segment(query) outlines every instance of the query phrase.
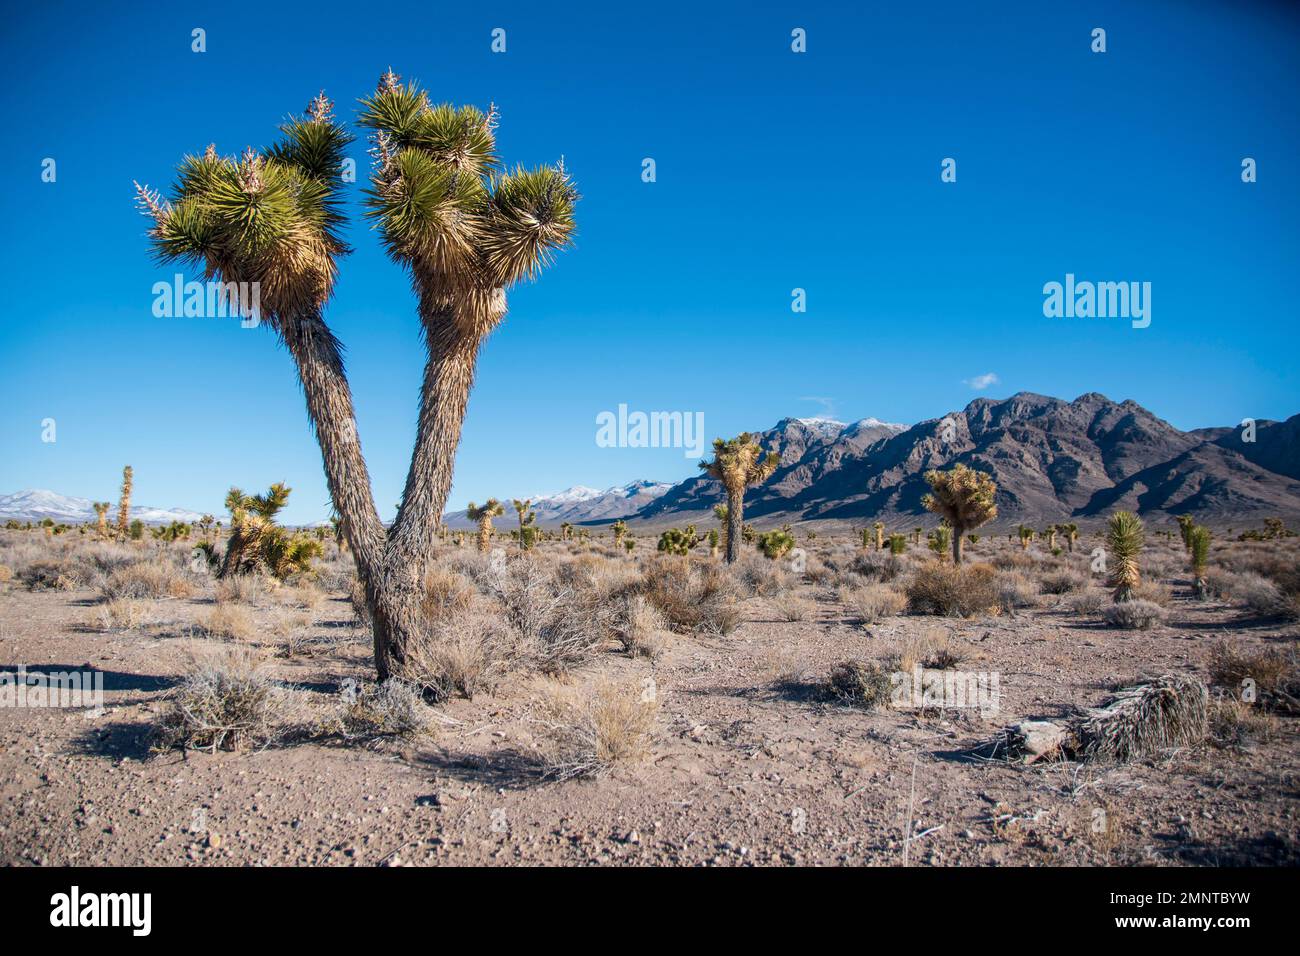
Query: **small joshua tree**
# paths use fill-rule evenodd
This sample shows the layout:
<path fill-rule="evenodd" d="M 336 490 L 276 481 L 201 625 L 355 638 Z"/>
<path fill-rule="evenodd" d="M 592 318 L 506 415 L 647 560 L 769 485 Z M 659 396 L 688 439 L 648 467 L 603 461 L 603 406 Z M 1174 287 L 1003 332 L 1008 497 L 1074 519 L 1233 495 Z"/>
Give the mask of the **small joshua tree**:
<path fill-rule="evenodd" d="M 870 547 L 872 539 L 871 531 L 866 528 L 860 529 L 861 545 L 862 550 L 867 551 Z"/>
<path fill-rule="evenodd" d="M 694 525 L 689 525 L 684 531 L 677 529 L 670 529 L 662 533 L 658 545 L 658 550 L 670 554 L 685 556 L 700 542 Z"/>
<path fill-rule="evenodd" d="M 131 495 L 133 483 L 133 469 L 129 465 L 124 468 L 119 504 L 117 523 L 117 532 L 123 539 L 129 535 L 129 515 Z"/>
<path fill-rule="evenodd" d="M 616 549 L 621 547 L 622 540 L 627 531 L 627 527 L 626 522 L 620 519 L 614 522 L 612 526 L 612 531 L 614 538 L 614 545 Z"/>
<path fill-rule="evenodd" d="M 1079 531 L 1077 523 L 1070 523 L 1060 526 L 1065 535 L 1069 552 L 1073 554 Z"/>
<path fill-rule="evenodd" d="M 1033 540 L 1034 534 L 1033 529 L 1021 524 L 1017 529 L 1018 535 L 1022 550 L 1027 550 L 1030 542 Z"/>
<path fill-rule="evenodd" d="M 96 515 L 97 523 L 97 533 L 100 538 L 108 538 L 108 532 L 107 515 L 111 505 L 109 502 L 94 502 L 93 507 Z"/>
<path fill-rule="evenodd" d="M 951 530 L 951 546 L 954 564 L 962 564 L 962 544 L 965 533 L 981 526 L 997 516 L 996 498 L 997 486 L 991 476 L 959 464 L 947 472 L 934 470 L 927 472 L 925 477 L 933 492 L 924 496 L 922 502 L 925 507 L 945 519 Z"/>
<path fill-rule="evenodd" d="M 710 557 L 716 559 L 719 555 L 719 549 L 720 535 L 718 529 L 710 529 L 707 536 L 710 549 Z"/>
<path fill-rule="evenodd" d="M 902 533 L 894 533 L 889 536 L 888 545 L 891 554 L 896 556 L 904 554 L 907 549 L 907 543 L 906 536 Z"/>
<path fill-rule="evenodd" d="M 795 545 L 795 540 L 792 534 L 783 530 L 775 530 L 758 535 L 758 548 L 768 558 L 774 560 L 779 558 L 791 551 Z"/>
<path fill-rule="evenodd" d="M 745 489 L 766 480 L 775 470 L 779 463 L 779 457 L 762 449 L 748 432 L 729 440 L 717 439 L 713 442 L 714 459 L 710 462 L 701 462 L 700 466 L 709 476 L 721 482 L 727 495 L 727 516 L 726 557 L 727 563 L 734 563 L 739 555 L 738 543 L 742 532 L 744 496 Z"/>
<path fill-rule="evenodd" d="M 1054 551 L 1056 548 L 1056 536 L 1059 529 L 1058 525 L 1053 524 L 1049 526 L 1042 532 L 1043 536 L 1047 538 L 1049 551 Z"/>
<path fill-rule="evenodd" d="M 876 521 L 873 526 L 875 537 L 875 546 L 877 551 L 884 550 L 884 522 Z"/>
<path fill-rule="evenodd" d="M 1208 590 L 1206 579 L 1206 571 L 1212 535 L 1208 528 L 1198 525 L 1192 528 L 1188 535 L 1188 539 L 1191 569 L 1194 581 L 1193 590 L 1196 598 L 1203 599 L 1207 596 Z"/>
<path fill-rule="evenodd" d="M 1109 518 L 1107 529 L 1107 546 L 1114 560 L 1109 586 L 1114 588 L 1113 599 L 1116 603 L 1130 600 L 1134 589 L 1140 584 L 1140 570 L 1138 560 L 1144 542 L 1144 530 L 1142 521 L 1130 511 L 1118 511 Z"/>
<path fill-rule="evenodd" d="M 485 553 L 489 550 L 492 533 L 492 519 L 504 514 L 504 507 L 496 498 L 490 498 L 480 507 L 471 501 L 467 508 L 467 517 L 478 524 L 478 548 L 480 552 Z"/>
<path fill-rule="evenodd" d="M 713 509 L 713 514 L 720 521 L 721 546 L 724 551 L 727 549 L 727 542 L 729 538 L 729 514 L 727 505 L 723 504 L 716 504 Z"/>
<path fill-rule="evenodd" d="M 1179 515 L 1177 518 L 1181 538 L 1183 542 L 1185 549 L 1190 553 L 1192 547 L 1191 534 L 1195 527 L 1195 523 L 1193 517 L 1189 515 Z"/>
<path fill-rule="evenodd" d="M 940 524 L 935 530 L 931 532 L 928 538 L 927 546 L 938 555 L 941 559 L 945 558 L 950 549 L 953 550 L 955 562 L 960 559 L 955 556 L 960 553 L 960 545 L 954 547 L 954 540 L 953 529 L 945 524 Z"/>
<path fill-rule="evenodd" d="M 527 550 L 531 548 L 534 541 L 534 536 L 525 534 L 525 528 L 533 525 L 536 517 L 535 512 L 531 511 L 531 499 L 526 500 L 512 499 L 513 506 L 517 513 L 519 522 L 518 541 L 521 550 Z"/>

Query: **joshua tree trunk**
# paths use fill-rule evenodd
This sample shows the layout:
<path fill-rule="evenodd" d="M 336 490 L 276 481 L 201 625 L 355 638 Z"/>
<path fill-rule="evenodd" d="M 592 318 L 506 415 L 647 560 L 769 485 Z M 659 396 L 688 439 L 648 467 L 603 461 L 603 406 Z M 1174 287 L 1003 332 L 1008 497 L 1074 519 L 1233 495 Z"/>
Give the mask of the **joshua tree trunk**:
<path fill-rule="evenodd" d="M 490 546 L 491 530 L 490 520 L 485 518 L 479 522 L 478 539 L 478 548 L 481 553 L 485 553 L 489 551 Z"/>
<path fill-rule="evenodd" d="M 876 550 L 879 551 L 884 549 L 883 533 L 883 527 L 875 527 L 875 536 Z"/>
<path fill-rule="evenodd" d="M 739 543 L 742 538 L 743 524 L 743 505 L 744 487 L 738 488 L 727 488 L 728 504 L 728 518 L 726 540 L 726 561 L 729 565 L 738 561 Z"/>
<path fill-rule="evenodd" d="M 952 529 L 952 554 L 954 565 L 961 565 L 963 560 L 963 542 L 965 529 L 960 526 L 954 525 Z"/>

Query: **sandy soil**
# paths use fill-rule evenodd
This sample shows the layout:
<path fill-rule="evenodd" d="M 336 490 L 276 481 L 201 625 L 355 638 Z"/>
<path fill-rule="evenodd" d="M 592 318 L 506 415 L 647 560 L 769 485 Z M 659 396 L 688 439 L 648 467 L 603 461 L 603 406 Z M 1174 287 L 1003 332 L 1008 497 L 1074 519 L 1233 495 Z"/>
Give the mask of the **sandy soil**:
<path fill-rule="evenodd" d="M 784 622 L 766 598 L 746 600 L 743 624 L 727 637 L 679 636 L 655 663 L 609 650 L 573 679 L 580 687 L 606 674 L 652 679 L 660 706 L 649 758 L 595 780 L 546 781 L 539 777 L 536 704 L 548 678 L 514 679 L 493 695 L 447 702 L 438 732 L 426 742 L 359 745 L 311 740 L 247 754 L 148 754 L 147 731 L 193 652 L 222 642 L 194 637 L 189 625 L 215 605 L 210 582 L 188 598 L 155 600 L 156 622 L 136 630 L 101 630 L 94 590 L 28 590 L 15 581 L 0 589 L 0 668 L 102 669 L 108 692 L 103 716 L 48 709 L 0 708 L 0 864 L 284 865 L 593 864 L 790 865 L 1191 864 L 1279 865 L 1297 863 L 1299 753 L 1295 720 L 1279 719 L 1271 732 L 1239 749 L 1201 747 L 1122 767 L 1058 764 L 1024 767 L 971 754 L 1000 727 L 1028 717 L 1050 718 L 1102 702 L 1115 683 L 1161 672 L 1204 674 L 1208 648 L 1222 637 L 1249 649 L 1294 642 L 1296 626 L 1251 623 L 1226 605 L 1174 597 L 1167 624 L 1142 634 L 1110 630 L 1052 604 L 1008 616 L 966 620 L 897 616 L 865 629 L 822 586 L 800 586 L 817 609 L 806 621 Z M 1000 713 L 868 711 L 827 702 L 814 686 L 837 660 L 873 657 L 892 640 L 929 629 L 947 630 L 968 655 L 963 668 L 1000 673 Z M 316 610 L 291 659 L 268 633 L 279 608 L 273 595 L 251 609 L 273 674 L 326 701 L 346 679 L 370 679 L 369 643 L 343 594 L 335 591 Z"/>

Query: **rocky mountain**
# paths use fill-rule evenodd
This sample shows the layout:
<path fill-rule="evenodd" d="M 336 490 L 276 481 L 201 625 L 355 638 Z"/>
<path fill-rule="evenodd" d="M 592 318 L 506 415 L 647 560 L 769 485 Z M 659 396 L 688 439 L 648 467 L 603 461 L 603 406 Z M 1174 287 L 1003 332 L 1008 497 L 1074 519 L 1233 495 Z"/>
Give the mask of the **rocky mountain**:
<path fill-rule="evenodd" d="M 1099 518 L 1120 507 L 1155 516 L 1192 513 L 1202 520 L 1300 515 L 1300 415 L 1283 422 L 1258 422 L 1254 442 L 1242 442 L 1241 429 L 1202 429 L 1184 433 L 1132 401 L 1116 402 L 1093 392 L 1071 401 L 1020 392 L 1004 400 L 977 398 L 963 410 L 907 428 L 874 422 L 832 429 L 791 418 L 758 435 L 763 446 L 782 454 L 782 464 L 772 478 L 746 495 L 746 517 L 771 521 L 911 519 L 925 514 L 920 500 L 927 490 L 924 472 L 961 463 L 992 473 L 999 485 L 999 525 L 1027 521 Z M 655 525 L 707 519 L 713 505 L 725 500 L 718 482 L 699 476 L 686 479 L 636 515 Z"/>
<path fill-rule="evenodd" d="M 533 497 L 531 507 L 539 524 L 551 526 L 567 522 L 577 525 L 610 522 L 637 514 L 674 486 L 670 483 L 639 480 L 621 486 L 600 490 L 579 485 L 556 494 Z M 464 509 L 444 515 L 444 522 L 451 528 L 469 528 L 475 525 L 467 519 Z M 505 500 L 506 512 L 497 522 L 507 528 L 518 519 L 509 500 Z"/>
<path fill-rule="evenodd" d="M 38 522 L 46 518 L 69 524 L 96 521 L 92 500 L 63 495 L 47 490 L 33 489 L 0 496 L 0 520 L 10 520 Z M 138 519 L 148 524 L 168 524 L 173 521 L 192 522 L 202 517 L 199 513 L 181 509 L 161 509 L 143 506 L 132 506 L 129 513 L 132 520 Z M 110 520 L 116 520 L 118 502 L 114 501 L 110 510 Z"/>

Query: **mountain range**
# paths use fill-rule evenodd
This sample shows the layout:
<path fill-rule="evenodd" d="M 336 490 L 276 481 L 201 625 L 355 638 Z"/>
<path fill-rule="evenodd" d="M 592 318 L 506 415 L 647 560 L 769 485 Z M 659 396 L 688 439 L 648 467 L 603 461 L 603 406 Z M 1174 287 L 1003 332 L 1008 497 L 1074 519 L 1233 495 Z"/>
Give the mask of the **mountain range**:
<path fill-rule="evenodd" d="M 764 448 L 780 456 L 780 464 L 770 479 L 746 493 L 745 516 L 766 526 L 783 522 L 828 521 L 858 525 L 874 520 L 911 525 L 924 514 L 925 471 L 961 463 L 993 475 L 998 485 L 998 526 L 1027 522 L 1099 519 L 1122 507 L 1159 520 L 1186 513 L 1204 522 L 1255 521 L 1265 517 L 1300 518 L 1300 415 L 1277 421 L 1181 431 L 1130 399 L 1118 403 L 1094 392 L 1069 401 L 1022 391 L 1002 400 L 978 398 L 959 411 L 910 426 L 870 418 L 849 424 L 825 418 L 786 418 L 753 436 Z M 618 519 L 656 526 L 710 521 L 713 506 L 726 500 L 719 482 L 697 474 L 675 483 L 642 480 L 603 490 L 581 486 L 531 500 L 539 525 L 602 525 Z M 94 519 L 90 501 L 39 490 L 0 497 L 0 519 L 82 521 Z M 153 523 L 198 518 L 191 511 L 132 508 L 132 516 Z M 463 510 L 444 516 L 450 528 L 471 527 Z M 507 512 L 497 523 L 509 529 L 516 518 L 505 496 Z"/>

